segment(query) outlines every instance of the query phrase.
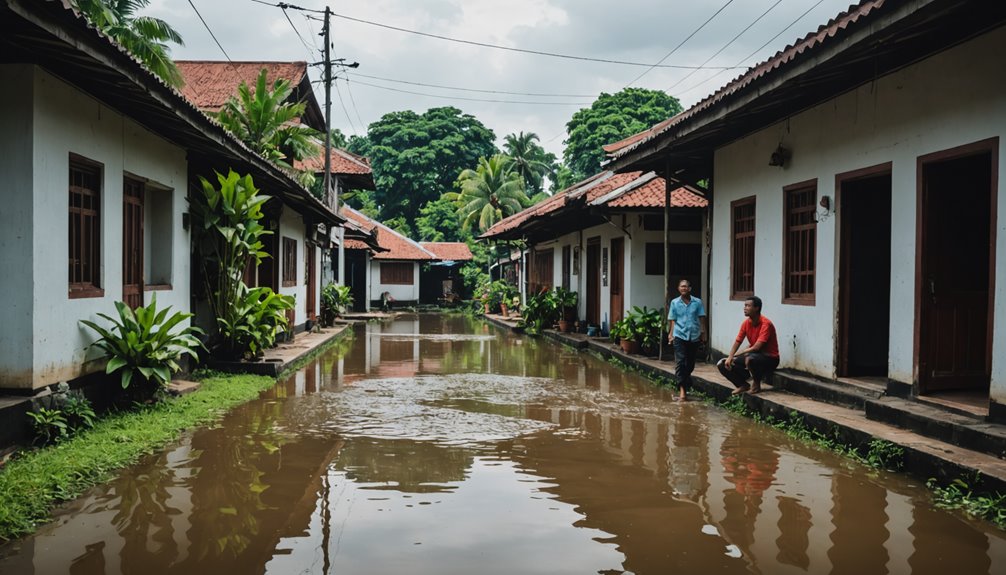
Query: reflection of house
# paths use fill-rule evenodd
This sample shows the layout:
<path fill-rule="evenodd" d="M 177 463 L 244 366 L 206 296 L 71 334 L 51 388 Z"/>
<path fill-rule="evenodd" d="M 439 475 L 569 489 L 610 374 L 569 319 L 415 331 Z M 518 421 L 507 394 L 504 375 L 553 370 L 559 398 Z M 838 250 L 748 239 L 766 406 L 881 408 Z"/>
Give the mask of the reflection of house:
<path fill-rule="evenodd" d="M 579 316 L 594 324 L 617 321 L 632 306 L 663 307 L 665 256 L 663 241 L 665 197 L 668 193 L 664 180 L 651 173 L 616 174 L 603 172 L 579 183 L 534 206 L 498 222 L 479 238 L 486 240 L 526 240 L 528 247 L 525 263 L 528 281 L 522 286 L 529 294 L 559 286 L 579 293 Z M 669 270 L 672 277 L 690 278 L 698 293 L 705 262 L 702 240 L 706 200 L 690 188 L 680 187 L 669 192 L 671 202 Z"/>
<path fill-rule="evenodd" d="M 313 317 L 319 309 L 320 287 L 336 279 L 337 250 L 332 250 L 332 240 L 339 241 L 338 233 L 329 235 L 328 228 L 318 226 L 318 221 L 294 208 L 294 213 L 272 210 L 267 212 L 274 235 L 265 239 L 265 251 L 272 255 L 257 271 L 250 274 L 247 280 L 251 284 L 267 286 L 287 295 L 296 295 L 298 300 L 297 323 Z M 291 86 L 290 102 L 303 102 L 307 105 L 301 122 L 323 133 L 325 129 L 324 117 L 312 89 L 305 62 L 256 62 L 178 61 L 177 65 L 186 82 L 181 91 L 204 112 L 217 113 L 230 98 L 237 96 L 239 85 L 243 82 L 253 89 L 262 70 L 266 70 L 269 87 L 277 80 L 288 80 Z M 373 189 L 371 170 L 365 158 L 334 148 L 330 156 L 333 189 L 340 193 L 353 188 Z M 318 179 L 317 187 L 321 190 L 325 165 L 323 149 L 317 156 L 293 164 L 297 169 L 313 171 Z M 334 195 L 324 200 L 332 209 Z M 348 237 L 367 241 L 362 237 L 347 233 Z M 287 264 L 288 259 L 297 261 L 296 265 Z"/>
<path fill-rule="evenodd" d="M 865 0 L 680 114 L 608 148 L 618 170 L 654 169 L 685 181 L 713 181 L 711 297 L 713 346 L 723 351 L 730 347 L 745 296 L 758 294 L 779 331 L 782 365 L 826 377 L 876 376 L 891 393 L 916 395 L 958 390 L 989 399 L 990 417 L 1006 419 L 1006 304 L 1000 279 L 1006 269 L 1006 234 L 999 233 L 1006 205 L 1000 172 L 1006 103 L 1006 80 L 996 55 L 1006 47 L 1006 6 L 998 2 L 936 0 L 921 2 Z"/>
<path fill-rule="evenodd" d="M 421 280 L 420 299 L 421 303 L 428 304 L 446 303 L 451 304 L 471 295 L 463 293 L 463 280 L 459 271 L 462 266 L 473 259 L 473 255 L 468 245 L 463 242 L 420 242 L 421 246 L 434 254 L 439 261 L 423 266 L 420 273 Z"/>
<path fill-rule="evenodd" d="M 4 175 L 0 216 L 0 261 L 8 272 L 3 283 L 9 301 L 0 310 L 5 335 L 0 338 L 0 387 L 31 390 L 91 373 L 97 366 L 84 361 L 92 335 L 77 324 L 80 319 L 97 320 L 96 313 L 114 313 L 113 301 L 123 300 L 134 306 L 148 303 L 155 292 L 160 305 L 188 312 L 192 307 L 190 240 L 186 195 L 199 186 L 197 175 L 215 182 L 214 171 L 250 173 L 262 191 L 275 197 L 272 213 L 297 214 L 305 223 L 335 225 L 339 218 L 284 172 L 248 149 L 62 3 L 6 0 L 0 3 L 0 77 L 3 81 L 5 104 L 0 107 L 0 125 L 4 125 L 0 170 Z M 303 284 L 304 254 L 298 249 L 291 281 Z M 298 312 L 302 322 L 306 308 L 301 295 Z"/>

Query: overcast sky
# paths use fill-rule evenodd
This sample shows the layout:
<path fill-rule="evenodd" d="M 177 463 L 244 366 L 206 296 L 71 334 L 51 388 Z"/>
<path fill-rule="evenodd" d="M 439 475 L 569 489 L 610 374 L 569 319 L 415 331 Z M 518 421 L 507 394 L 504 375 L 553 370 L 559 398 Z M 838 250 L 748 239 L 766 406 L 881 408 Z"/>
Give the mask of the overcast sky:
<path fill-rule="evenodd" d="M 571 56 L 649 64 L 657 63 L 706 22 L 705 26 L 663 61 L 663 66 L 718 67 L 722 69 L 656 68 L 566 59 L 505 51 L 421 36 L 337 17 L 332 18 L 334 56 L 361 63 L 359 68 L 342 74 L 333 93 L 332 124 L 347 134 L 366 133 L 366 125 L 393 111 L 410 109 L 420 113 L 432 107 L 451 105 L 477 117 L 501 139 L 507 134 L 522 130 L 538 133 L 545 148 L 561 156 L 566 123 L 575 111 L 590 104 L 600 92 L 614 93 L 629 85 L 667 91 L 678 98 L 686 109 L 744 71 L 742 67 L 723 71 L 722 67 L 749 66 L 765 59 L 848 8 L 849 0 L 385 0 L 327 3 L 337 15 L 457 39 Z M 286 11 L 251 0 L 191 0 L 232 60 L 319 61 L 321 22 L 305 18 L 321 15 L 291 9 Z M 164 18 L 181 33 L 186 45 L 172 47 L 175 59 L 225 60 L 188 0 L 152 0 L 144 14 Z M 324 0 L 295 0 L 289 3 L 309 9 L 324 9 Z M 415 83 L 476 90 L 549 95 L 523 95 L 454 90 Z M 321 79 L 320 69 L 312 68 L 312 80 Z M 321 104 L 324 96 L 320 83 L 315 90 Z M 465 100 L 506 100 L 502 102 Z"/>

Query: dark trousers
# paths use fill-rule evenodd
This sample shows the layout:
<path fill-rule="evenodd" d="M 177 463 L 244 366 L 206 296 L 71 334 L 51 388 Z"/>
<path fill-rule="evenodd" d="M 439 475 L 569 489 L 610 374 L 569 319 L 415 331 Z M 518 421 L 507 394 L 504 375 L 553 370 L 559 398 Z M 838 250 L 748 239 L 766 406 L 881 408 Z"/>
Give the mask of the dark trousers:
<path fill-rule="evenodd" d="M 720 360 L 717 364 L 718 371 L 736 387 L 744 387 L 748 385 L 747 381 L 750 374 L 755 385 L 759 385 L 768 374 L 778 366 L 779 358 L 769 356 L 759 353 L 750 353 L 735 358 L 731 369 L 727 369 L 725 358 Z"/>
<path fill-rule="evenodd" d="M 700 341 L 687 341 L 681 338 L 675 337 L 673 340 L 673 344 L 675 359 L 675 373 L 678 383 L 686 392 L 692 388 L 692 379 L 691 375 L 695 366 L 696 356 L 700 345 Z"/>

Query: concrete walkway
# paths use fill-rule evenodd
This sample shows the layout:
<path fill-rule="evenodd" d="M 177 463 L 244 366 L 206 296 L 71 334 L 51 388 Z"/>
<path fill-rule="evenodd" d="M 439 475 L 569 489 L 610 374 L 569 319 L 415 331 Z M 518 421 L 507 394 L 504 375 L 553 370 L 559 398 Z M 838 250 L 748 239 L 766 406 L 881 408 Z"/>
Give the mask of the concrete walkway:
<path fill-rule="evenodd" d="M 935 476 L 943 485 L 956 478 L 963 478 L 977 491 L 1006 493 L 1006 425 L 988 423 L 975 416 L 968 416 L 901 398 L 883 397 L 881 392 L 838 383 L 819 380 L 781 370 L 774 374 L 771 385 L 764 385 L 762 393 L 756 395 L 744 394 L 739 395 L 751 411 L 784 420 L 795 414 L 809 427 L 852 446 L 865 446 L 875 439 L 884 440 L 904 448 L 903 470 L 924 481 Z M 614 358 L 646 374 L 675 381 L 673 361 L 626 354 L 607 338 L 589 338 L 585 335 L 547 330 L 541 335 L 581 350 L 593 351 L 606 358 Z M 727 401 L 734 388 L 711 364 L 703 363 L 697 366 L 693 376 L 696 389 L 720 402 Z M 489 322 L 510 330 L 517 330 L 517 320 L 492 314 L 485 316 Z M 977 486 L 972 480 L 976 473 L 982 474 Z M 897 413 L 883 413 L 889 408 Z"/>

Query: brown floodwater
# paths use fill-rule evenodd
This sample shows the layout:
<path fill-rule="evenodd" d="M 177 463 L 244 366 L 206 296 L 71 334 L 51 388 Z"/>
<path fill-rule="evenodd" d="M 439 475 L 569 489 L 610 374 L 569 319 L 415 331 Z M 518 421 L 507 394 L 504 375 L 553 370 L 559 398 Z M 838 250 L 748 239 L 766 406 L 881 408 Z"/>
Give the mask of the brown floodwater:
<path fill-rule="evenodd" d="M 598 359 L 545 341 L 509 334 L 462 316 L 429 314 L 358 326 L 354 334 L 258 399 L 235 410 L 215 426 L 191 434 L 72 503 L 37 534 L 1 549 L 0 574 L 278 574 L 661 573 L 1006 574 L 1006 536 L 993 526 L 933 507 L 925 485 L 900 475 L 878 472 L 702 402 L 675 403 L 670 393 Z"/>

